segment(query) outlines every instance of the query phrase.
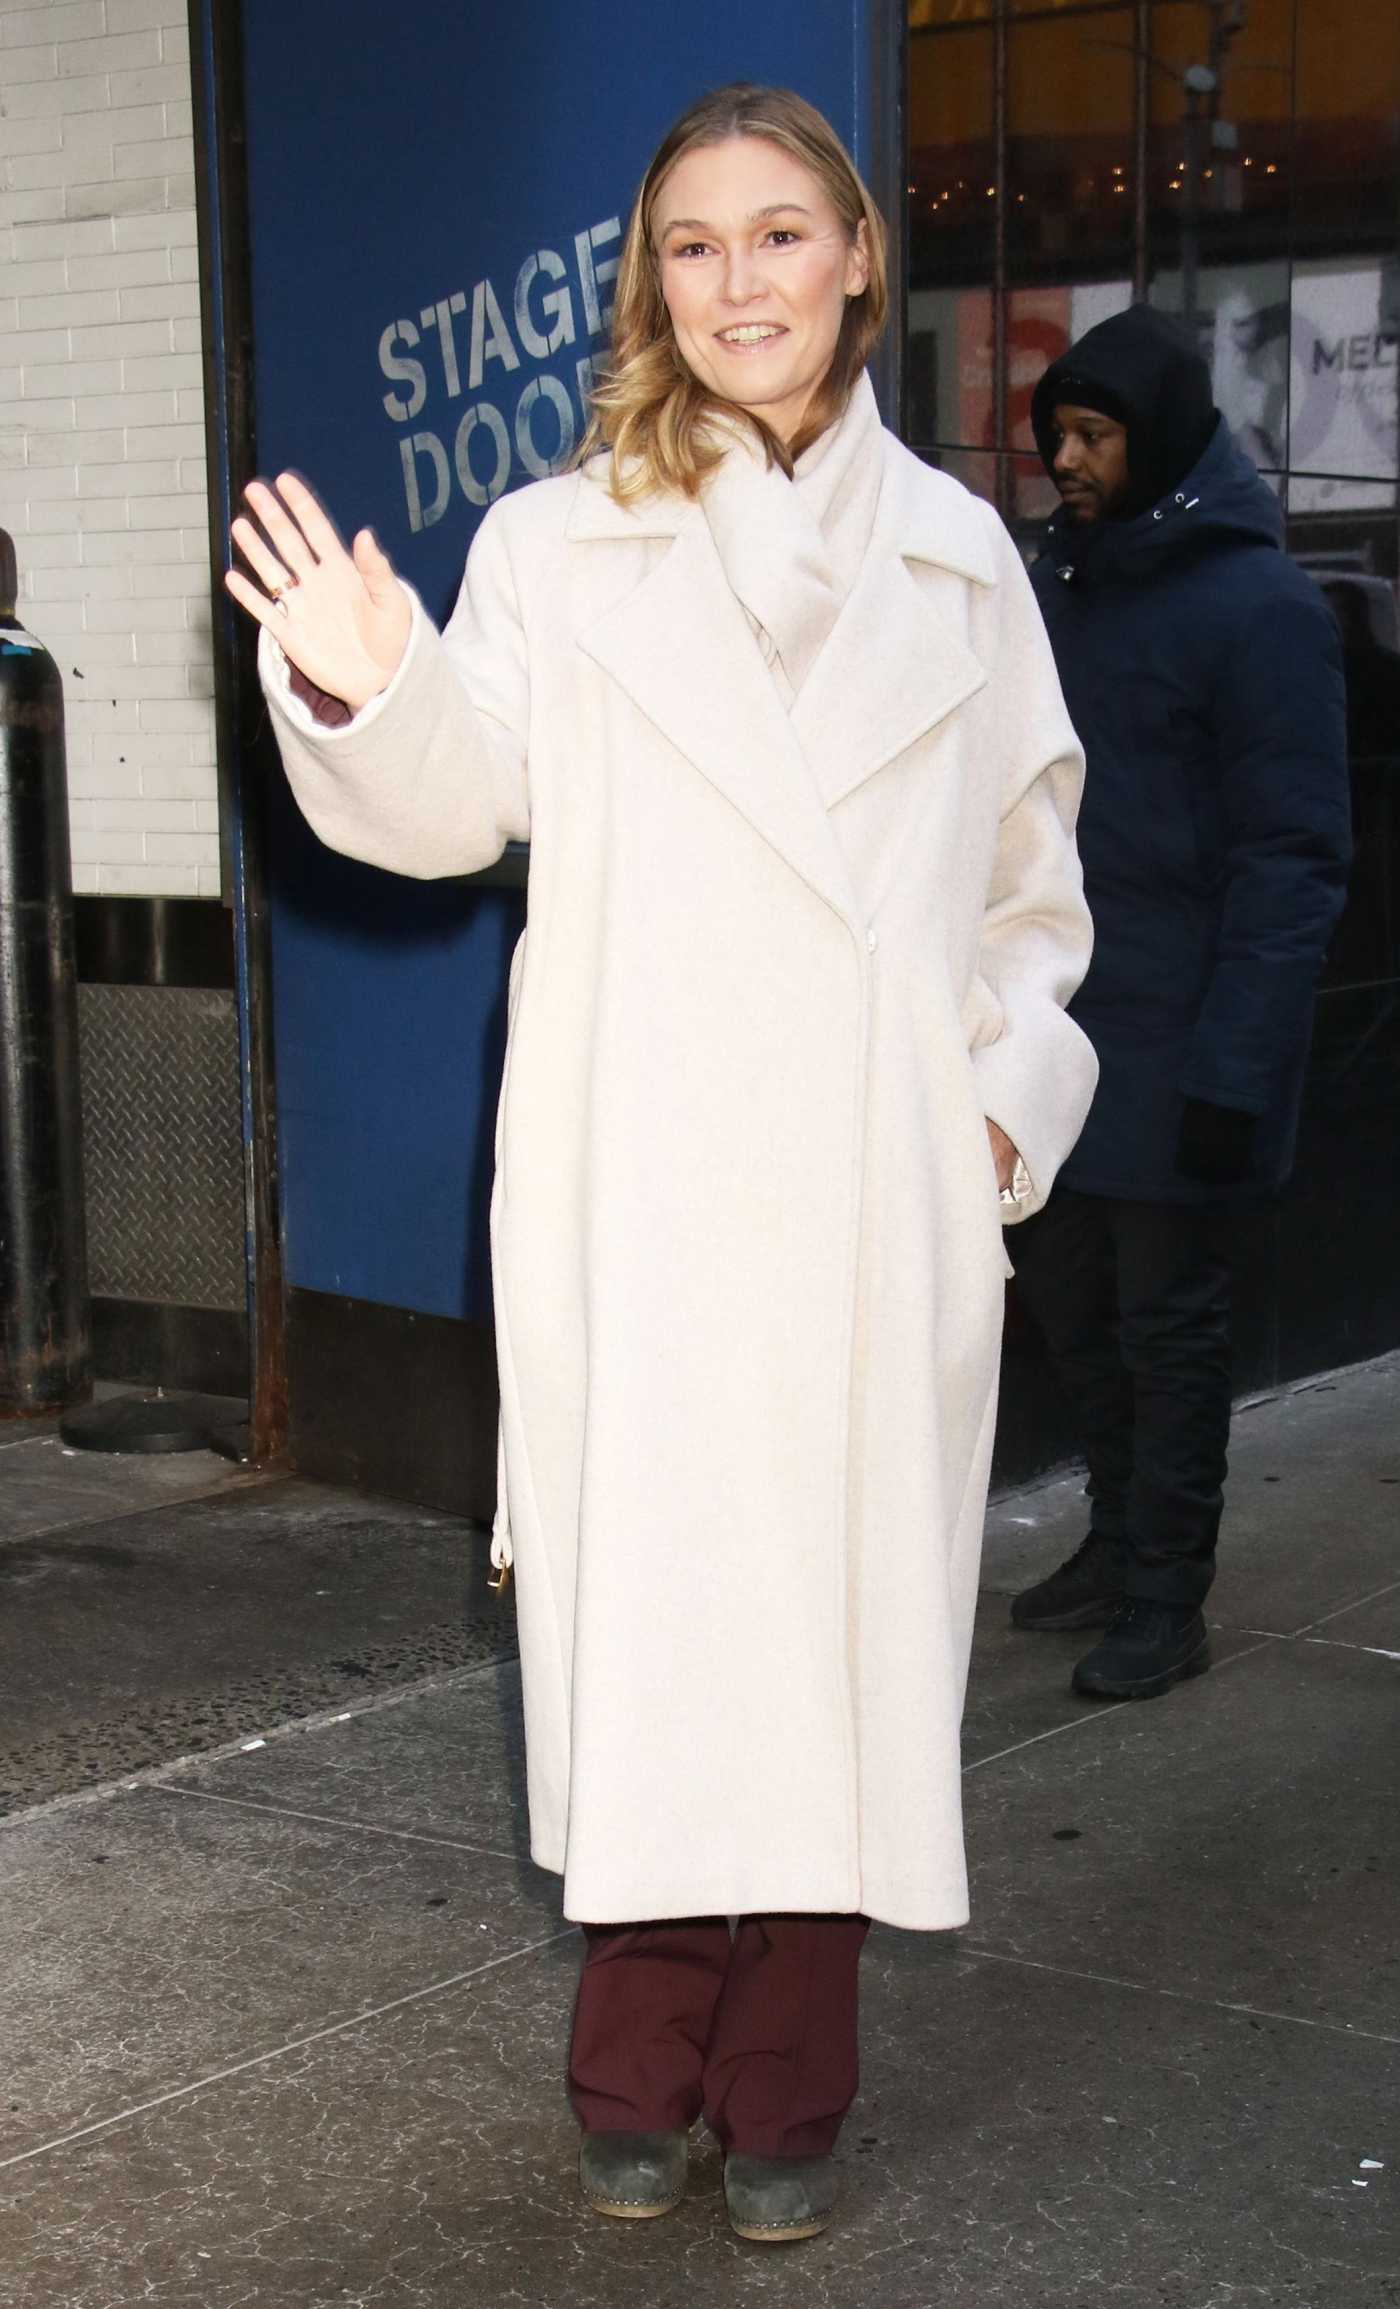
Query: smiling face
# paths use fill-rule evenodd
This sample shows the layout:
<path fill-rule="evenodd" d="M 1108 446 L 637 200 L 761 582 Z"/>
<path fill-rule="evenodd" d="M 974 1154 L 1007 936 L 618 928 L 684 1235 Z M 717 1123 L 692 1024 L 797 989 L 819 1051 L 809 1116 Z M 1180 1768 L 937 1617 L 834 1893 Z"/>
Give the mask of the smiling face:
<path fill-rule="evenodd" d="M 1056 441 L 1052 464 L 1053 477 L 1072 521 L 1085 526 L 1111 516 L 1127 496 L 1129 481 L 1127 428 L 1100 411 L 1071 404 L 1057 404 L 1053 413 Z"/>
<path fill-rule="evenodd" d="M 829 194 L 812 172 L 781 146 L 747 134 L 689 150 L 670 171 L 656 196 L 652 225 L 661 289 L 682 358 L 694 376 L 713 393 L 764 420 L 785 443 L 792 440 L 834 356 L 848 299 L 861 293 L 870 277 L 863 224 L 852 239 Z"/>

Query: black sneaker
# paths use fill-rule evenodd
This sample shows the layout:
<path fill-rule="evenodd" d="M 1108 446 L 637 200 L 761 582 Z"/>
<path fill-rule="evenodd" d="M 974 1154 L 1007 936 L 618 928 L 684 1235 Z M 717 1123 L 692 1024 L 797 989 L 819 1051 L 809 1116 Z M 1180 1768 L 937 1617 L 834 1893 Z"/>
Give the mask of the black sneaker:
<path fill-rule="evenodd" d="M 1144 1699 L 1162 1694 L 1179 1681 L 1204 1672 L 1210 1664 L 1208 1635 L 1202 1612 L 1190 1606 L 1174 1606 L 1140 1598 L 1125 1599 L 1100 1643 L 1075 1666 L 1071 1688 L 1082 1695 L 1109 1698 Z"/>
<path fill-rule="evenodd" d="M 1044 1580 L 1017 1595 L 1011 1605 L 1011 1621 L 1018 1629 L 1035 1631 L 1064 1631 L 1109 1624 L 1123 1600 L 1124 1578 L 1121 1554 L 1115 1542 L 1091 1531 L 1072 1556 Z"/>

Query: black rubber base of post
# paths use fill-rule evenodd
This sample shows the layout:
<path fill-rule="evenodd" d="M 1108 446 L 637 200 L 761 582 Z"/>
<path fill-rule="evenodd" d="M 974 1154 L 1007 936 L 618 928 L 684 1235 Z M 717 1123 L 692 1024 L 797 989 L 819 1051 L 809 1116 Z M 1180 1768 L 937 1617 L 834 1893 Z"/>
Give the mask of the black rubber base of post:
<path fill-rule="evenodd" d="M 240 1398 L 196 1393 L 150 1396 L 118 1396 L 70 1412 L 60 1422 L 61 1441 L 71 1448 L 110 1453 L 161 1454 L 210 1449 L 239 1462 L 247 1457 L 248 1403 Z"/>

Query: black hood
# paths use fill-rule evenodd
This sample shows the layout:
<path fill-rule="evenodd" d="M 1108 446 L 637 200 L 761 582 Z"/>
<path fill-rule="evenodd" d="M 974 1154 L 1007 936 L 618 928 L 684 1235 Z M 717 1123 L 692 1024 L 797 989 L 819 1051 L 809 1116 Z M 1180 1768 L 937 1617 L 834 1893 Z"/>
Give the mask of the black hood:
<path fill-rule="evenodd" d="M 1229 546 L 1280 548 L 1285 538 L 1279 500 L 1222 421 L 1217 424 L 1202 456 L 1181 480 L 1180 487 L 1134 517 L 1080 525 L 1062 504 L 1051 517 L 1041 558 L 1064 582 L 1097 584 L 1153 580 L 1174 561 Z"/>
<path fill-rule="evenodd" d="M 1128 434 L 1129 500 L 1116 510 L 1115 518 L 1132 518 L 1175 489 L 1199 461 L 1218 424 L 1209 368 L 1189 335 L 1175 318 L 1138 304 L 1098 324 L 1047 369 L 1036 388 L 1030 413 L 1037 446 L 1048 471 L 1054 469 L 1054 407 L 1066 403 L 1096 408 L 1125 425 Z"/>

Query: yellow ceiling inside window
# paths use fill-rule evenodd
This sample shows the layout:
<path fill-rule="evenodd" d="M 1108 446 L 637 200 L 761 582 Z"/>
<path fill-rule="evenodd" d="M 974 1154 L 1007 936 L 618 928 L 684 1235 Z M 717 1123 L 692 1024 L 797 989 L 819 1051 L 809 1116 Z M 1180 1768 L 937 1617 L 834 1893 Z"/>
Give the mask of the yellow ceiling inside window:
<path fill-rule="evenodd" d="M 1400 11 L 1395 0 L 1303 0 L 1299 13 L 1296 104 L 1301 119 L 1400 117 Z M 1294 0 L 1246 0 L 1245 23 L 1228 51 L 1222 78 L 1225 115 L 1244 122 L 1286 120 L 1294 96 L 1293 63 Z M 1210 16 L 1205 0 L 1156 0 L 1151 11 L 1153 53 L 1164 68 L 1151 73 L 1152 114 L 1159 122 L 1176 116 L 1181 106 L 1180 84 L 1170 76 L 1189 63 L 1206 61 Z M 929 99 L 919 100 L 936 68 L 957 80 L 980 81 L 981 59 L 969 54 L 961 69 L 954 63 L 963 42 L 916 42 L 911 54 L 911 104 L 916 130 Z M 997 0 L 908 0 L 910 30 L 927 32 L 991 23 Z M 1082 0 L 1011 0 L 1011 15 L 1054 8 L 1071 17 L 1082 9 Z M 1086 63 L 1095 40 L 1117 25 L 1092 13 L 1081 16 L 1079 29 Z M 1092 71 L 1086 72 L 1082 102 L 1092 112 Z M 1025 116 L 1018 127 L 1026 131 L 1041 125 Z M 1029 116 L 1032 90 L 1022 99 Z M 1056 107 L 1046 107 L 1049 126 Z"/>
<path fill-rule="evenodd" d="M 996 14 L 995 0 L 909 0 L 908 19 L 911 30 L 936 28 L 965 23 L 990 22 Z M 1023 9 L 1070 8 L 1083 4 L 1083 0 L 1010 0 L 1013 14 Z"/>
<path fill-rule="evenodd" d="M 908 19 L 911 31 L 961 22 L 986 20 L 991 17 L 993 10 L 992 0 L 909 0 Z"/>

